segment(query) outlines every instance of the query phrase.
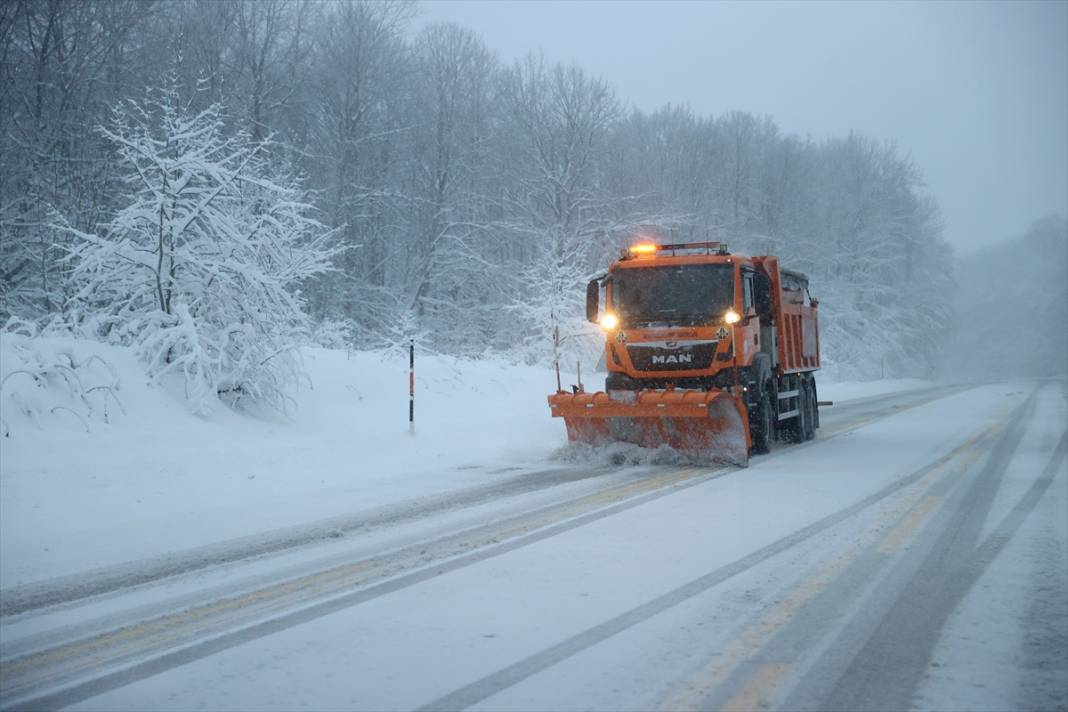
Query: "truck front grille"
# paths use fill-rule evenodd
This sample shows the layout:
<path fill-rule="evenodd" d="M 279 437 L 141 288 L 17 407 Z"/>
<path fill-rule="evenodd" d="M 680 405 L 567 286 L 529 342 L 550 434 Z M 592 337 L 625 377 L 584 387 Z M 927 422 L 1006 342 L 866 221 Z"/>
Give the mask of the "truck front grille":
<path fill-rule="evenodd" d="M 626 349 L 636 370 L 645 371 L 696 370 L 710 368 L 718 342 L 712 341 L 692 344 L 681 343 L 677 346 L 629 344 Z"/>

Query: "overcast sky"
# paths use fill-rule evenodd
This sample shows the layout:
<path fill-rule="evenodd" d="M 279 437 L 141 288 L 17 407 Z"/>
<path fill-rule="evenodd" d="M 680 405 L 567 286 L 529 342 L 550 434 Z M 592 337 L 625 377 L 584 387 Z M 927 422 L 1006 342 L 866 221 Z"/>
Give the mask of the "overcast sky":
<path fill-rule="evenodd" d="M 687 104 L 703 115 L 739 110 L 772 116 L 784 131 L 819 138 L 846 134 L 851 128 L 880 139 L 891 139 L 916 162 L 943 210 L 948 240 L 962 251 L 1023 231 L 1033 220 L 1050 213 L 1068 215 L 1068 1 L 1043 2 L 771 3 L 600 1 L 433 0 L 424 2 L 418 24 L 449 20 L 473 29 L 506 61 L 540 49 L 552 60 L 578 64 L 610 81 L 624 101 L 648 111 L 669 102 Z"/>

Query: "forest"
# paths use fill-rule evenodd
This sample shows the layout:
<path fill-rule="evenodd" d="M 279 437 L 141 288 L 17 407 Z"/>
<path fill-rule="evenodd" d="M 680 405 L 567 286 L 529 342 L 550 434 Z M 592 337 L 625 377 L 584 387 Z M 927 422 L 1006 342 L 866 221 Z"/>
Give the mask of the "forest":
<path fill-rule="evenodd" d="M 953 252 L 943 238 L 938 205 L 925 190 L 922 172 L 890 138 L 851 134 L 820 140 L 784 133 L 771 118 L 738 111 L 698 116 L 681 101 L 650 112 L 634 108 L 603 79 L 539 54 L 504 63 L 476 34 L 458 25 L 419 23 L 419 6 L 406 1 L 210 0 L 15 0 L 0 4 L 0 316 L 136 346 L 153 369 L 179 368 L 201 388 L 223 393 L 265 383 L 264 397 L 288 377 L 285 367 L 261 373 L 273 354 L 304 342 L 358 350 L 394 348 L 414 338 L 421 349 L 466 358 L 501 357 L 524 363 L 549 365 L 554 327 L 566 335 L 568 354 L 595 362 L 599 337 L 582 310 L 585 282 L 639 234 L 677 241 L 719 240 L 742 253 L 779 255 L 784 265 L 807 274 L 820 306 L 824 367 L 833 379 L 931 375 L 954 314 Z"/>

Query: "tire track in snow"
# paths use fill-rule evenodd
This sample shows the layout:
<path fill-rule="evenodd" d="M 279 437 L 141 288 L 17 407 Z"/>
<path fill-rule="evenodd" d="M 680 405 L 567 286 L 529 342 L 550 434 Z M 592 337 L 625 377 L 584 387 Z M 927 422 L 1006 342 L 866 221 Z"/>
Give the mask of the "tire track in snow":
<path fill-rule="evenodd" d="M 775 689 L 784 679 L 762 690 L 764 706 L 795 710 L 873 710 L 908 709 L 947 620 L 1048 491 L 1068 451 L 1068 435 L 1062 432 L 1048 462 L 1029 489 L 986 539 L 978 541 L 995 493 L 1028 428 L 1038 389 L 1010 415 L 1004 432 L 986 447 L 986 461 L 974 477 L 959 467 L 936 483 L 917 507 L 930 498 L 945 499 L 946 505 L 908 535 L 912 540 L 906 552 L 891 542 L 897 529 L 869 549 L 794 616 L 789 625 L 748 655 L 746 667 L 686 708 L 717 709 L 761 670 L 762 665 L 787 663 L 795 670 L 792 688 L 784 700 Z"/>
<path fill-rule="evenodd" d="M 996 434 L 1001 426 L 995 425 L 963 442 L 958 457 L 933 470 L 902 492 L 902 496 L 882 516 L 888 527 L 868 541 L 851 541 L 844 551 L 831 558 L 820 560 L 781 596 L 777 604 L 755 617 L 704 665 L 672 687 L 657 706 L 659 712 L 738 708 L 759 693 L 758 702 L 766 707 L 770 695 L 786 676 L 778 675 L 759 681 L 764 667 L 787 672 L 796 667 L 795 661 L 782 652 L 792 650 L 819 651 L 846 611 L 881 585 L 880 574 L 889 553 L 899 551 L 922 524 L 942 495 L 957 478 L 985 454 L 982 442 Z"/>
<path fill-rule="evenodd" d="M 930 550 L 922 545 L 932 539 L 929 532 L 952 529 L 975 543 L 991 500 L 985 487 L 971 487 L 976 482 L 998 477 L 1025 433 L 1036 398 L 1035 391 L 999 424 L 970 441 L 976 445 L 926 484 L 909 509 L 890 530 L 862 550 L 853 552 L 845 568 L 813 586 L 811 594 L 774 633 L 735 657 L 738 662 L 725 670 L 718 659 L 711 662 L 709 671 L 699 676 L 699 689 L 693 694 L 674 695 L 672 709 L 725 709 L 770 666 L 787 666 L 791 675 L 781 675 L 759 689 L 762 706 L 794 710 L 864 709 L 863 696 L 879 686 L 894 689 L 899 657 L 912 658 L 917 655 L 911 638 L 899 632 L 913 625 L 900 622 L 888 629 L 894 649 L 860 660 L 859 653 L 907 584 L 915 578 L 922 561 Z M 978 525 L 938 518 L 940 510 L 962 481 L 969 485 L 970 503 L 963 508 L 979 517 Z M 836 684 L 849 678 L 859 698 L 850 700 L 833 700 L 829 697 Z M 903 701 L 873 700 L 874 709 L 908 709 L 908 697 Z M 936 568 L 942 573 L 957 563 L 943 561 Z M 842 673 L 853 664 L 858 664 L 864 673 Z M 784 703 L 780 688 L 795 685 Z M 979 464 L 979 475 L 970 477 L 974 464 Z M 920 604 L 903 609 L 906 617 Z"/>
<path fill-rule="evenodd" d="M 843 669 L 827 656 L 816 662 L 816 668 L 839 670 L 829 689 L 816 683 L 822 675 L 811 675 L 784 703 L 789 709 L 863 710 L 908 709 L 949 617 L 1034 510 L 1052 482 L 1068 451 L 1068 433 L 1062 435 L 1046 466 L 1020 500 L 983 542 L 978 540 L 993 497 L 1025 430 L 1024 426 L 1004 434 L 983 470 L 971 480 L 951 516 L 936 530 L 928 548 L 917 550 L 922 557 L 918 564 L 902 559 L 897 568 L 910 567 L 914 570 L 859 650 L 843 641 L 841 648 L 852 647 L 856 653 Z"/>

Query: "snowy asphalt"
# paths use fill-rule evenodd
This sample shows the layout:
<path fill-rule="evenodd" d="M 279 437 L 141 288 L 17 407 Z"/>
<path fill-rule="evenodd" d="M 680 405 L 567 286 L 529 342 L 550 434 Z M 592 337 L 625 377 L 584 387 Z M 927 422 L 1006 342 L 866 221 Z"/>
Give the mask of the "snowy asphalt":
<path fill-rule="evenodd" d="M 355 533 L 359 534 L 493 501 L 587 480 L 611 481 L 641 479 L 646 487 L 659 481 L 649 481 L 646 469 L 598 467 L 588 468 L 562 467 L 519 474 L 502 481 L 447 493 L 421 497 L 377 508 L 182 551 L 170 552 L 162 556 L 97 569 L 6 589 L 0 599 L 0 617 L 7 617 L 50 606 L 65 604 L 146 584 L 207 568 L 300 548 Z M 820 430 L 823 439 L 908 408 L 912 408 L 965 389 L 961 386 L 939 386 L 860 399 L 842 405 L 829 417 L 830 425 Z"/>
<path fill-rule="evenodd" d="M 534 473 L 492 485 L 194 552 L 35 585 L 6 597 L 0 672 L 0 706 L 7 708 L 290 708 L 301 700 L 317 708 L 527 709 L 614 708 L 709 709 L 899 709 L 946 706 L 960 691 L 961 681 L 931 675 L 936 656 L 967 659 L 954 627 L 1018 536 L 1065 488 L 1065 384 L 1053 381 L 1026 391 L 930 389 L 854 401 L 824 414 L 819 439 L 754 460 L 750 469 L 682 467 Z M 1022 620 L 1054 620 L 1053 631 L 1022 665 L 1049 672 L 1011 700 L 1021 706 L 1063 708 L 1068 699 L 1064 605 L 1064 574 L 1044 579 L 1043 590 L 1001 595 Z M 333 681 L 331 669 L 367 659 L 357 679 L 310 687 L 316 696 L 262 682 L 263 675 L 285 678 L 309 667 Z M 884 456 L 909 447 L 900 424 L 932 409 L 920 430 L 945 423 L 943 437 L 907 456 Z M 603 587 L 572 608 L 552 609 L 553 621 L 520 593 L 560 598 L 562 588 Z M 358 532 L 404 528 L 355 555 L 336 540 Z M 758 535 L 750 532 L 752 504 L 777 491 L 795 500 L 776 503 Z M 512 632 L 509 646 L 483 651 L 509 635 L 471 631 L 480 617 Z M 701 521 L 702 497 L 720 504 L 714 524 Z M 354 658 L 332 665 L 320 659 L 337 648 Z M 267 553 L 289 555 L 286 566 L 271 569 Z M 805 474 L 806 464 L 828 470 L 825 481 Z M 220 585 L 209 568 L 225 565 L 227 582 Z M 1018 646 L 1015 629 L 994 642 Z M 864 454 L 886 459 L 883 474 Z M 956 401 L 967 410 L 951 426 Z M 1064 562 L 1046 562 L 1039 568 L 1060 571 Z M 354 622 L 354 611 L 379 606 Z M 854 475 L 872 470 L 870 483 Z"/>

